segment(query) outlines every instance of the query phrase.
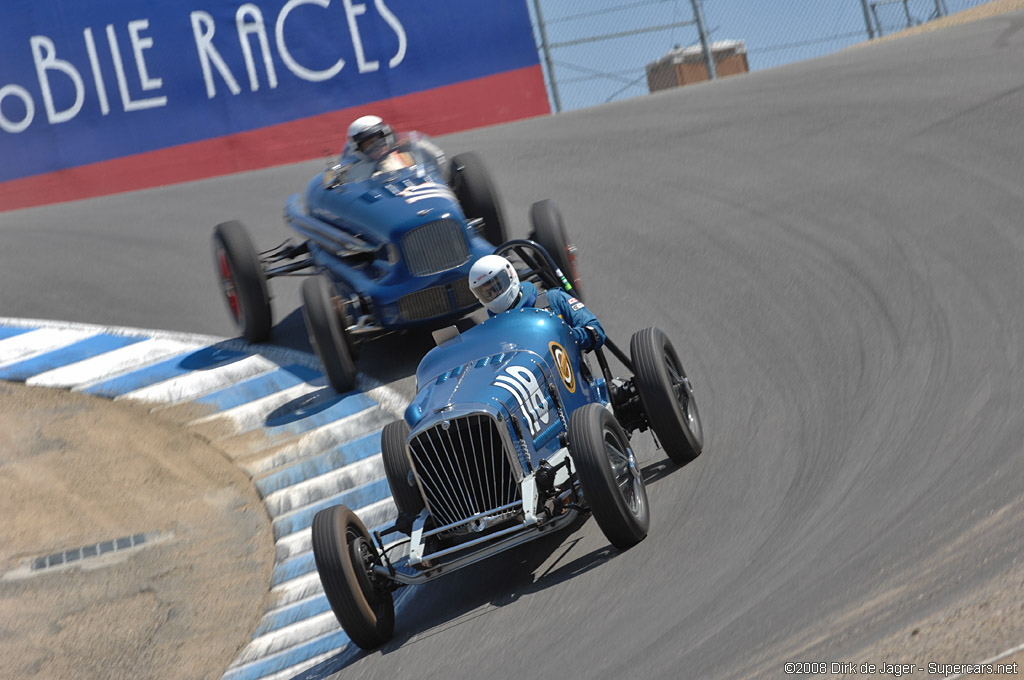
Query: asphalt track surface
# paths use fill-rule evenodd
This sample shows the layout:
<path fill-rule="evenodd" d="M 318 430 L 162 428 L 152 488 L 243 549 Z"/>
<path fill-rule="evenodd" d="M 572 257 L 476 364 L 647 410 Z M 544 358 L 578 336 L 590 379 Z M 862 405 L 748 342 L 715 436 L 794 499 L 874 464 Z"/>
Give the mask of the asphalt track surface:
<path fill-rule="evenodd" d="M 672 338 L 697 390 L 706 433 L 706 453 L 685 468 L 669 467 L 646 435 L 638 437 L 652 504 L 652 529 L 646 541 L 623 554 L 611 549 L 593 521 L 407 593 L 395 641 L 378 652 L 336 660 L 342 678 L 715 677 L 782 677 L 784 661 L 836 661 L 955 600 L 965 589 L 1007 569 L 1021 553 L 1024 373 L 1024 133 L 1024 15 L 1018 13 L 803 63 L 580 112 L 442 138 L 448 151 L 479 150 L 498 178 L 516 236 L 525 234 L 528 203 L 550 197 L 559 203 L 581 252 L 588 303 L 621 345 L 635 329 L 657 324 Z M 284 199 L 323 164 L 314 162 L 198 183 L 0 215 L 3 244 L 0 296 L 4 315 L 232 335 L 213 274 L 208 240 L 213 223 L 233 217 L 250 223 L 258 244 L 269 247 L 287 236 L 279 218 Z M 389 340 L 366 352 L 360 368 L 410 394 L 410 375 L 430 339 Z M 294 281 L 277 287 L 275 343 L 306 347 Z M 979 660 L 1001 650 L 978 649 Z"/>

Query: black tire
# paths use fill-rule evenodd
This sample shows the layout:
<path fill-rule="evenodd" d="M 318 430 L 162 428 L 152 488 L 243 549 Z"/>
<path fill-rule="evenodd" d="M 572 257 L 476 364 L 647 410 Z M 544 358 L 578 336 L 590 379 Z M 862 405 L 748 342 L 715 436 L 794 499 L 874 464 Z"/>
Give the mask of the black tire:
<path fill-rule="evenodd" d="M 580 285 L 580 279 L 575 259 L 576 248 L 569 240 L 562 216 L 556 204 L 550 200 L 544 200 L 532 204 L 530 210 L 530 218 L 533 231 L 529 237 L 540 244 L 550 255 L 571 285 L 573 290 L 568 292 L 583 302 L 584 298 Z"/>
<path fill-rule="evenodd" d="M 612 544 L 620 550 L 628 549 L 646 537 L 650 522 L 650 508 L 642 476 L 633 457 L 627 436 L 614 416 L 600 404 L 590 403 L 574 411 L 570 418 L 569 431 L 572 458 L 576 468 L 584 496 L 601 530 Z"/>
<path fill-rule="evenodd" d="M 483 237 L 496 247 L 508 240 L 506 224 L 499 195 L 486 167 L 478 155 L 472 152 L 456 155 L 451 161 L 450 184 L 467 218 L 482 218 L 484 223 Z"/>
<path fill-rule="evenodd" d="M 235 324 L 247 342 L 256 343 L 265 341 L 270 336 L 272 325 L 272 312 L 266 277 L 258 254 L 244 225 L 237 221 L 229 221 L 216 225 L 212 236 L 215 267 L 221 282 L 224 296 Z"/>
<path fill-rule="evenodd" d="M 393 638 L 395 619 L 393 594 L 369 571 L 372 564 L 381 564 L 381 560 L 366 528 L 358 517 L 345 505 L 337 505 L 322 510 L 315 515 L 312 525 L 312 544 L 316 566 L 325 594 L 338 621 L 351 640 L 365 650 L 375 649 Z"/>
<path fill-rule="evenodd" d="M 671 342 L 661 330 L 656 328 L 648 328 L 637 332 L 632 336 L 630 350 L 635 374 L 634 381 L 650 425 L 669 457 L 677 464 L 685 464 L 697 457 L 703 449 L 703 430 L 693 390 Z"/>
<path fill-rule="evenodd" d="M 310 342 L 332 387 L 339 393 L 351 392 L 356 386 L 357 373 L 341 311 L 335 304 L 333 287 L 325 276 L 319 275 L 305 279 L 301 288 L 303 303 L 303 314 Z"/>
<path fill-rule="evenodd" d="M 381 441 L 382 455 L 385 472 L 400 518 L 410 523 L 424 508 L 424 502 L 416 487 L 409 484 L 411 468 L 407 454 L 406 442 L 410 432 L 408 424 L 403 420 L 396 420 L 385 426 L 382 432 Z"/>

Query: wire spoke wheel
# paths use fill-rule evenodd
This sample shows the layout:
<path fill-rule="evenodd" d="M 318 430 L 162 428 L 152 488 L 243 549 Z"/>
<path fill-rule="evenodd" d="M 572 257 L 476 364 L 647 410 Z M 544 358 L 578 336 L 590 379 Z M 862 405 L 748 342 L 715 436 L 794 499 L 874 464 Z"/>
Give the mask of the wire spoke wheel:
<path fill-rule="evenodd" d="M 336 617 L 348 636 L 361 648 L 369 650 L 381 646 L 393 637 L 395 618 L 394 602 L 389 583 L 374 573 L 374 565 L 381 565 L 381 559 L 362 521 L 345 505 L 336 505 L 320 511 L 315 515 L 312 527 L 312 543 L 317 570 L 326 596 Z"/>
<path fill-rule="evenodd" d="M 625 432 L 612 414 L 600 404 L 592 403 L 575 410 L 570 418 L 569 436 L 571 456 L 576 467 L 584 496 L 601 530 L 612 544 L 621 550 L 628 549 L 646 537 L 650 522 L 650 510 L 646 489 Z"/>
<path fill-rule="evenodd" d="M 411 467 L 407 453 L 406 441 L 411 430 L 405 420 L 396 420 L 385 426 L 381 435 L 382 456 L 385 473 L 399 516 L 398 520 L 410 530 L 405 533 L 411 533 L 412 520 L 426 507 L 416 485 L 410 485 Z"/>
<path fill-rule="evenodd" d="M 351 349 L 347 332 L 337 306 L 334 301 L 335 297 L 332 286 L 325 275 L 306 278 L 302 285 L 301 290 L 303 302 L 303 315 L 310 342 L 332 387 L 339 393 L 351 392 L 356 386 L 357 370 Z"/>
<path fill-rule="evenodd" d="M 641 488 L 643 484 L 630 451 L 621 449 L 617 434 L 606 426 L 604 434 L 605 445 L 616 484 L 627 506 L 634 516 L 640 514 L 645 497 Z"/>
<path fill-rule="evenodd" d="M 562 216 L 556 204 L 550 200 L 544 200 L 531 204 L 530 217 L 532 228 L 531 238 L 544 248 L 572 287 L 571 294 L 579 300 L 584 301 L 576 259 L 576 247 L 569 240 Z"/>
<path fill-rule="evenodd" d="M 665 353 L 666 366 L 673 392 L 681 409 L 686 416 L 687 426 L 696 441 L 703 442 L 703 432 L 696 401 L 693 395 L 693 390 L 689 380 L 679 363 L 678 358 L 673 351 Z"/>
<path fill-rule="evenodd" d="M 481 158 L 475 152 L 467 152 L 453 157 L 450 164 L 452 169 L 451 178 L 451 186 L 467 218 L 480 218 L 484 221 L 483 237 L 496 247 L 508 240 L 507 227 L 500 198 L 495 184 Z"/>
<path fill-rule="evenodd" d="M 688 463 L 702 453 L 704 440 L 702 424 L 693 390 L 676 352 L 668 338 L 659 328 L 648 328 L 637 332 L 632 337 L 630 350 L 635 372 L 634 381 L 642 402 L 647 420 L 669 457 L 678 464 Z"/>

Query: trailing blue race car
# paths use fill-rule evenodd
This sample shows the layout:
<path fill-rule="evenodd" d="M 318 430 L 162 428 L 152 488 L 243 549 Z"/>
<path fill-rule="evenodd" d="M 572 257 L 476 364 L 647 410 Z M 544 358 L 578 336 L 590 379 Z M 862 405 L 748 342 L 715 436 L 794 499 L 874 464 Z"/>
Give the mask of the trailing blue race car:
<path fill-rule="evenodd" d="M 416 371 L 418 393 L 401 419 L 382 430 L 382 459 L 398 512 L 397 522 L 371 534 L 352 510 L 340 504 L 318 512 L 312 524 L 312 545 L 321 582 L 334 613 L 352 641 L 368 650 L 392 638 L 395 618 L 392 592 L 404 585 L 419 584 L 567 526 L 582 512 L 592 513 L 606 538 L 619 549 L 627 549 L 646 537 L 650 519 L 647 492 L 628 437 L 649 427 L 672 460 L 681 464 L 694 459 L 703 449 L 703 432 L 692 387 L 669 339 L 657 327 L 633 334 L 628 357 L 608 339 L 604 344 L 634 375 L 614 378 L 601 348 L 594 351 L 600 371 L 595 373 L 565 320 L 543 308 L 522 308 L 503 312 L 460 334 L 454 329 L 434 333 L 439 345 L 426 354 Z M 519 277 L 547 290 L 569 285 L 545 249 L 531 240 L 504 243 L 496 252 L 514 262 Z M 404 564 L 390 555 L 408 548 L 408 560 Z"/>
<path fill-rule="evenodd" d="M 447 161 L 443 152 L 418 132 L 397 136 L 377 116 L 358 118 L 349 131 L 349 142 L 338 164 L 312 178 L 303 196 L 292 195 L 285 208 L 285 222 L 304 239 L 297 243 L 290 240 L 271 250 L 258 253 L 244 225 L 234 220 L 216 225 L 213 236 L 215 263 L 232 318 L 248 342 L 266 341 L 273 325 L 268 279 L 292 275 L 310 276 L 302 285 L 303 312 L 309 337 L 332 387 L 343 393 L 355 387 L 358 343 L 382 334 L 420 326 L 439 327 L 480 307 L 465 282 L 472 262 L 506 240 L 506 228 L 498 195 L 490 176 L 476 154 L 466 153 Z M 533 237 L 555 253 L 568 277 L 577 281 L 572 249 L 555 207 L 545 200 L 532 206 Z"/>

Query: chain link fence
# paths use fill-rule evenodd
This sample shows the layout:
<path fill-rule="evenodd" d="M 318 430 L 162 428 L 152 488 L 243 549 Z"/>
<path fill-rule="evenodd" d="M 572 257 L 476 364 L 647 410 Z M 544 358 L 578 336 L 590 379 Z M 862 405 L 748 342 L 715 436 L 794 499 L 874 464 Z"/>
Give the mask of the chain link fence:
<path fill-rule="evenodd" d="M 538 48 L 546 77 L 553 111 L 564 111 L 592 106 L 649 93 L 647 66 L 675 50 L 705 63 L 699 23 L 703 25 L 709 45 L 724 45 L 728 41 L 743 41 L 748 69 L 754 71 L 821 56 L 869 39 L 886 35 L 982 4 L 987 0 L 788 0 L 778 3 L 761 0 L 568 0 L 525 0 L 530 8 Z"/>

